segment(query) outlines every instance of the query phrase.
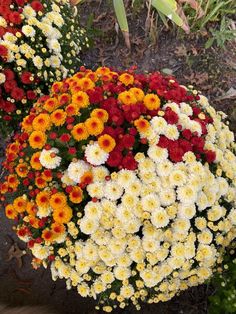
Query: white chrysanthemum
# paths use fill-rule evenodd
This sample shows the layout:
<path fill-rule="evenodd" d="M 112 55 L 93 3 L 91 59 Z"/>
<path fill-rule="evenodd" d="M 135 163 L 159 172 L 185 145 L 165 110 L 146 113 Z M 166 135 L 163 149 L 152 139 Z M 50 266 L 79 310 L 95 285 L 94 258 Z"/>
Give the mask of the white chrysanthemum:
<path fill-rule="evenodd" d="M 35 33 L 35 29 L 31 26 L 29 25 L 24 25 L 22 28 L 22 30 L 23 34 L 27 37 L 34 37 L 36 32 Z"/>
<path fill-rule="evenodd" d="M 114 268 L 114 274 L 116 278 L 117 279 L 122 281 L 129 278 L 131 276 L 131 272 L 130 268 L 122 267 L 118 267 L 120 266 Z"/>
<path fill-rule="evenodd" d="M 131 210 L 130 209 L 130 208 L 125 207 L 121 205 L 119 205 L 117 209 L 116 215 L 118 219 L 122 222 L 125 222 L 132 219 L 133 217 L 134 219 L 134 216 Z"/>
<path fill-rule="evenodd" d="M 126 246 L 126 240 L 124 239 L 120 239 L 112 238 L 109 243 L 108 246 L 108 248 L 113 255 L 116 256 L 120 256 L 125 252 Z"/>
<path fill-rule="evenodd" d="M 159 208 L 154 210 L 151 215 L 151 221 L 153 225 L 157 228 L 162 228 L 168 225 L 169 221 L 169 217 L 167 213 L 163 208 Z"/>
<path fill-rule="evenodd" d="M 59 68 L 61 64 L 61 61 L 59 57 L 55 55 L 53 55 L 48 59 L 50 59 L 50 63 L 53 68 Z"/>
<path fill-rule="evenodd" d="M 180 218 L 191 219 L 195 216 L 196 212 L 196 206 L 193 204 L 187 205 L 179 204 L 178 207 L 178 215 Z"/>
<path fill-rule="evenodd" d="M 114 181 L 109 181 L 105 183 L 104 192 L 105 190 L 104 196 L 108 199 L 113 201 L 117 200 L 122 196 L 124 189 Z"/>
<path fill-rule="evenodd" d="M 79 226 L 82 233 L 89 235 L 94 233 L 98 229 L 99 225 L 98 221 L 96 219 L 92 219 L 85 217 L 81 219 Z"/>
<path fill-rule="evenodd" d="M 171 186 L 181 186 L 185 184 L 187 179 L 187 176 L 183 171 L 179 170 L 175 170 L 171 172 L 169 177 L 169 181 Z"/>
<path fill-rule="evenodd" d="M 179 132 L 176 126 L 174 125 L 169 125 L 166 127 L 165 134 L 165 135 L 168 139 L 173 140 L 177 140 L 179 137 Z"/>
<path fill-rule="evenodd" d="M 3 84 L 6 80 L 6 76 L 2 73 L 0 73 L 0 84 Z"/>
<path fill-rule="evenodd" d="M 90 169 L 89 165 L 85 162 L 81 160 L 80 160 L 76 162 L 71 162 L 68 168 L 68 175 L 70 179 L 77 183 L 80 183 L 80 180 L 83 175 L 90 170 Z"/>
<path fill-rule="evenodd" d="M 166 104 L 165 104 L 163 108 L 165 109 L 169 108 L 173 110 L 175 113 L 179 114 L 180 112 L 180 108 L 178 104 L 174 102 L 170 102 Z"/>
<path fill-rule="evenodd" d="M 128 188 L 125 189 L 126 192 L 130 191 L 129 192 L 132 194 L 137 196 L 140 195 L 141 189 L 142 189 L 142 185 L 140 181 L 141 180 L 136 179 L 135 181 L 130 184 Z"/>
<path fill-rule="evenodd" d="M 126 286 L 122 286 L 120 290 L 120 294 L 123 298 L 128 299 L 130 299 L 134 293 L 135 292 L 133 287 L 132 285 L 128 285 Z"/>
<path fill-rule="evenodd" d="M 83 248 L 83 256 L 84 256 L 90 261 L 96 261 L 98 258 L 98 252 L 97 245 L 88 242 L 88 244 L 87 242 Z"/>
<path fill-rule="evenodd" d="M 212 242 L 213 236 L 212 232 L 207 228 L 203 230 L 202 231 L 200 234 L 198 234 L 197 238 L 199 242 L 199 243 L 204 244 L 210 244 Z"/>
<path fill-rule="evenodd" d="M 41 218 L 49 216 L 52 211 L 53 210 L 49 207 L 37 207 L 37 214 L 36 214 L 41 220 Z"/>
<path fill-rule="evenodd" d="M 51 39 L 49 40 L 48 41 L 48 47 L 50 50 L 55 52 L 56 53 L 60 53 L 61 51 L 61 47 L 59 41 L 56 39 Z"/>
<path fill-rule="evenodd" d="M 141 226 L 141 222 L 140 219 L 134 217 L 134 218 L 131 219 L 131 220 L 124 222 L 123 227 L 126 233 L 130 234 L 134 234 L 138 232 Z"/>
<path fill-rule="evenodd" d="M 122 170 L 118 172 L 118 174 L 117 183 L 121 186 L 125 188 L 129 188 L 129 185 L 134 182 L 137 178 L 134 171 L 123 169 Z"/>
<path fill-rule="evenodd" d="M 162 189 L 159 194 L 160 200 L 161 205 L 167 206 L 173 204 L 175 202 L 176 198 L 175 190 L 173 189 L 168 188 L 166 189 Z"/>
<path fill-rule="evenodd" d="M 207 215 L 208 219 L 211 221 L 217 221 L 224 216 L 225 212 L 224 208 L 218 205 L 212 207 L 208 210 Z"/>
<path fill-rule="evenodd" d="M 4 34 L 3 38 L 4 40 L 9 42 L 14 43 L 17 41 L 17 37 L 13 34 L 8 32 L 5 34 Z"/>
<path fill-rule="evenodd" d="M 169 176 L 173 168 L 173 163 L 171 161 L 167 160 L 166 160 L 162 162 L 157 164 L 156 167 L 156 171 L 158 175 L 158 176 L 162 177 L 166 177 Z"/>
<path fill-rule="evenodd" d="M 197 132 L 198 136 L 201 136 L 202 134 L 202 129 L 200 123 L 196 121 L 193 121 L 191 120 L 188 126 L 188 129 L 190 129 L 192 133 Z"/>
<path fill-rule="evenodd" d="M 36 12 L 30 5 L 25 5 L 27 6 L 24 6 L 22 14 L 27 18 L 35 17 L 37 13 Z"/>
<path fill-rule="evenodd" d="M 155 145 L 154 146 L 150 146 L 147 152 L 148 155 L 154 162 L 159 163 L 160 163 L 166 160 L 168 156 L 168 152 L 167 149 L 159 147 Z"/>
<path fill-rule="evenodd" d="M 40 244 L 35 243 L 33 247 L 32 249 L 31 247 L 32 254 L 37 258 L 41 260 L 47 259 L 47 258 L 50 254 L 50 250 L 48 246 L 44 246 Z"/>
<path fill-rule="evenodd" d="M 191 106 L 186 103 L 182 102 L 181 104 L 180 102 L 180 111 L 184 114 L 188 116 L 192 116 L 193 112 L 192 108 L 191 107 Z"/>
<path fill-rule="evenodd" d="M 141 203 L 144 211 L 152 212 L 153 211 L 160 208 L 160 203 L 158 195 L 154 193 L 152 193 L 150 194 L 145 196 L 141 198 Z"/>
<path fill-rule="evenodd" d="M 57 156 L 57 155 L 59 152 L 60 151 L 56 148 L 50 148 L 52 149 L 48 150 L 43 149 L 40 155 L 39 160 L 43 167 L 47 168 L 48 169 L 54 169 L 60 166 L 61 161 L 61 157 Z"/>
<path fill-rule="evenodd" d="M 90 144 L 86 146 L 85 152 L 85 156 L 88 162 L 93 165 L 98 166 L 104 164 L 107 160 L 109 156 L 108 152 L 107 154 L 103 149 L 101 149 L 97 142 L 93 144 Z"/>
<path fill-rule="evenodd" d="M 189 204 L 194 203 L 197 199 L 197 194 L 196 190 L 191 187 L 192 186 L 186 185 L 178 188 L 177 191 L 178 198 L 180 201 L 181 202 L 185 204 Z"/>
<path fill-rule="evenodd" d="M 84 210 L 86 218 L 98 220 L 101 218 L 103 209 L 102 208 L 101 204 L 99 202 L 95 202 L 89 201 L 84 208 Z"/>
<path fill-rule="evenodd" d="M 145 269 L 140 272 L 140 276 L 143 280 L 146 287 L 150 288 L 156 286 L 158 282 L 160 282 L 162 279 L 163 278 L 160 273 L 150 269 Z"/>
<path fill-rule="evenodd" d="M 39 56 L 34 56 L 32 60 L 34 64 L 38 69 L 42 69 L 43 65 L 43 59 Z"/>
<path fill-rule="evenodd" d="M 105 181 L 106 177 L 109 176 L 109 172 L 107 168 L 103 166 L 97 166 L 99 167 L 94 167 L 92 168 L 93 180 L 94 182 L 99 181 Z"/>
<path fill-rule="evenodd" d="M 7 23 L 5 19 L 2 17 L 0 17 L 0 27 L 6 28 L 7 27 Z"/>
<path fill-rule="evenodd" d="M 141 174 L 142 172 L 144 173 L 148 171 L 148 172 L 152 172 L 155 171 L 155 163 L 151 160 L 153 159 L 147 158 L 143 158 L 145 159 L 140 160 L 138 164 L 138 168 Z"/>
<path fill-rule="evenodd" d="M 77 184 L 76 182 L 71 179 L 70 178 L 68 175 L 68 170 L 66 170 L 61 178 L 62 183 L 68 186 L 73 186 Z"/>
<path fill-rule="evenodd" d="M 154 131 L 158 134 L 164 134 L 165 132 L 166 126 L 167 128 L 167 123 L 165 119 L 161 117 L 155 117 L 151 119 L 150 123 Z"/>
<path fill-rule="evenodd" d="M 90 196 L 93 198 L 93 197 L 96 198 L 100 199 L 104 197 L 105 190 L 104 187 L 105 187 L 104 183 L 100 182 L 95 182 L 93 183 L 92 183 L 87 186 L 87 190 Z"/>
<path fill-rule="evenodd" d="M 142 246 L 144 250 L 144 251 L 149 252 L 154 252 L 159 248 L 160 244 L 156 239 L 150 237 L 146 237 L 144 236 L 142 240 Z"/>

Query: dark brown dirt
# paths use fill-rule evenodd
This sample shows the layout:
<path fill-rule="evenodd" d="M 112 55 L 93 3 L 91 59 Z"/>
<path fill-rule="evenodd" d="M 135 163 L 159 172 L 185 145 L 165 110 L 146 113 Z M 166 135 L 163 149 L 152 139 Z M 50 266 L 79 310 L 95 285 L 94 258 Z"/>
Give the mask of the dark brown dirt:
<path fill-rule="evenodd" d="M 192 84 L 208 96 L 213 106 L 229 114 L 230 127 L 236 132 L 236 108 L 235 97 L 218 100 L 232 87 L 236 88 L 236 48 L 235 43 L 229 44 L 224 51 L 214 47 L 208 50 L 204 49 L 205 36 L 197 35 L 186 37 L 175 30 L 167 31 L 160 27 L 152 32 L 152 41 L 145 36 L 144 26 L 145 14 L 129 14 L 130 23 L 132 51 L 128 51 L 124 44 L 122 36 L 116 33 L 114 15 L 107 5 L 100 1 L 90 1 L 89 5 L 82 6 L 82 19 L 86 25 L 91 13 L 94 15 L 93 34 L 98 33 L 94 41 L 93 47 L 83 55 L 83 60 L 87 67 L 94 68 L 100 65 L 110 66 L 121 69 L 126 69 L 136 64 L 139 72 L 159 70 L 166 71 L 176 76 L 177 80 L 183 84 Z M 16 258 L 7 261 L 8 251 L 13 243 L 18 243 L 20 249 L 24 249 L 24 244 L 18 241 L 12 230 L 12 225 L 5 217 L 3 210 L 0 210 L 0 302 L 12 305 L 50 305 L 59 314 L 94 314 L 99 312 L 94 310 L 94 300 L 80 298 L 76 291 L 66 291 L 65 282 L 60 280 L 52 282 L 49 270 L 41 269 L 36 271 L 31 268 L 29 256 L 22 256 L 23 265 L 20 269 Z M 150 313 L 171 314 L 199 314 L 207 313 L 207 298 L 212 292 L 212 287 L 204 285 L 189 290 L 168 302 L 154 305 L 144 305 L 140 313 L 146 314 Z M 133 307 L 123 310 L 118 310 L 113 313 L 136 313 Z M 103 30 L 102 34 L 97 30 Z"/>

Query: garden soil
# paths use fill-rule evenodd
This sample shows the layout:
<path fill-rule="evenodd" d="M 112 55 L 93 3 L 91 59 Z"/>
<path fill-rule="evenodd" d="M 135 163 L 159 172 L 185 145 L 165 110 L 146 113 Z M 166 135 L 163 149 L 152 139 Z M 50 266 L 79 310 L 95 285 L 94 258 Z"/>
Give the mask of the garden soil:
<path fill-rule="evenodd" d="M 91 1 L 87 6 L 83 4 L 81 17 L 85 25 L 91 20 L 90 32 L 95 37 L 92 48 L 83 54 L 82 59 L 86 66 L 93 69 L 101 65 L 111 66 L 117 69 L 126 69 L 135 65 L 138 72 L 152 71 L 156 70 L 175 75 L 180 84 L 186 84 L 190 82 L 207 96 L 214 107 L 227 113 L 231 128 L 236 132 L 236 44 L 232 43 L 222 50 L 215 47 L 205 50 L 204 45 L 207 35 L 203 33 L 187 37 L 173 29 L 168 31 L 159 26 L 146 36 L 144 27 L 146 18 L 145 14 L 129 14 L 131 39 L 131 52 L 126 48 L 121 34 L 116 32 L 114 13 L 101 1 Z M 94 314 L 100 312 L 94 310 L 95 302 L 91 299 L 86 299 L 79 297 L 76 291 L 66 291 L 64 280 L 52 281 L 49 270 L 42 268 L 38 270 L 32 270 L 30 256 L 25 254 L 25 245 L 18 240 L 14 233 L 11 222 L 5 218 L 4 210 L 0 209 L 0 302 L 11 306 L 34 305 L 47 305 L 57 314 Z M 207 313 L 208 306 L 207 301 L 208 296 L 215 292 L 210 285 L 203 285 L 199 287 L 192 288 L 168 302 L 152 305 L 143 305 L 140 313 L 146 314 L 150 313 L 171 314 L 196 314 Z M 132 306 L 124 310 L 117 310 L 113 313 L 137 313 Z M 4 145 L 3 139 L 0 144 Z"/>

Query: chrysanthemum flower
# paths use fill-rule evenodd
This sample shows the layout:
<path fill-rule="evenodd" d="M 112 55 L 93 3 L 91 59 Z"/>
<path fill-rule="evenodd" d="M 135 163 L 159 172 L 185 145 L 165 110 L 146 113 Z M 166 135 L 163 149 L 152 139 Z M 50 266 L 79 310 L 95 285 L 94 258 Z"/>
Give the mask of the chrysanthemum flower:
<path fill-rule="evenodd" d="M 147 94 L 146 96 L 145 94 L 144 101 L 144 105 L 145 105 L 147 109 L 152 110 L 156 110 L 160 108 L 160 98 L 155 94 Z"/>
<path fill-rule="evenodd" d="M 72 95 L 72 104 L 74 104 L 78 106 L 80 108 L 86 108 L 89 104 L 89 97 L 86 93 L 82 91 L 78 91 L 78 92 Z"/>
<path fill-rule="evenodd" d="M 95 86 L 94 82 L 91 79 L 87 78 L 82 78 L 77 81 L 77 86 L 80 87 L 81 90 L 86 91 L 94 88 Z"/>
<path fill-rule="evenodd" d="M 93 179 L 93 173 L 90 171 L 88 171 L 84 173 L 81 177 L 81 184 L 88 185 L 88 184 L 92 183 Z"/>
<path fill-rule="evenodd" d="M 32 132 L 33 129 L 31 116 L 28 116 L 24 118 L 21 124 L 24 131 L 30 133 L 28 132 Z"/>
<path fill-rule="evenodd" d="M 67 198 L 65 194 L 61 192 L 56 192 L 58 193 L 53 194 L 50 199 L 49 203 L 50 205 L 53 209 L 64 208 L 66 206 L 67 202 Z"/>
<path fill-rule="evenodd" d="M 57 99 L 55 98 L 50 98 L 46 100 L 44 106 L 43 106 L 45 110 L 49 111 L 47 112 L 52 112 L 57 108 L 60 106 L 60 105 Z"/>
<path fill-rule="evenodd" d="M 78 141 L 85 140 L 88 138 L 89 134 L 86 127 L 84 123 L 78 123 L 80 124 L 76 124 L 73 128 L 71 132 L 72 136 Z"/>
<path fill-rule="evenodd" d="M 52 231 L 48 229 L 44 229 L 42 233 L 42 237 L 45 241 L 46 242 L 51 242 L 49 243 L 53 242 L 54 238 L 54 234 L 53 231 Z"/>
<path fill-rule="evenodd" d="M 134 80 L 134 76 L 128 73 L 124 73 L 119 76 L 119 81 L 121 82 L 126 86 L 133 84 Z"/>
<path fill-rule="evenodd" d="M 99 75 L 106 75 L 110 73 L 110 69 L 107 67 L 100 67 L 96 70 L 96 74 Z"/>
<path fill-rule="evenodd" d="M 34 118 L 32 125 L 34 130 L 39 131 L 45 132 L 46 130 L 50 128 L 51 122 L 49 114 L 43 113 Z"/>
<path fill-rule="evenodd" d="M 10 219 L 15 219 L 17 217 L 18 213 L 15 209 L 13 205 L 10 204 L 6 206 L 5 211 L 6 217 Z"/>
<path fill-rule="evenodd" d="M 90 170 L 89 164 L 83 161 L 84 160 L 80 160 L 76 162 L 71 162 L 69 166 L 68 167 L 68 175 L 71 180 L 73 180 L 73 182 L 79 183 L 81 182 L 81 178 L 86 172 Z"/>
<path fill-rule="evenodd" d="M 51 193 L 47 191 L 41 191 L 41 192 L 37 194 L 36 199 L 36 203 L 38 207 L 40 207 L 47 208 L 49 206 L 50 196 L 51 198 Z"/>
<path fill-rule="evenodd" d="M 67 115 L 65 111 L 61 109 L 58 109 L 56 110 L 52 113 L 50 117 L 52 122 L 55 126 L 60 126 L 64 124 L 66 119 Z"/>
<path fill-rule="evenodd" d="M 61 162 L 61 157 L 58 156 L 59 150 L 56 148 L 50 148 L 52 149 L 48 150 L 43 149 L 40 155 L 39 160 L 42 166 L 46 168 L 47 169 L 53 169 L 58 168 Z"/>
<path fill-rule="evenodd" d="M 39 152 L 37 152 L 33 154 L 31 158 L 30 163 L 31 167 L 36 170 L 41 170 L 42 168 L 42 166 L 39 159 L 41 153 Z"/>
<path fill-rule="evenodd" d="M 13 205 L 13 206 L 16 212 L 17 211 L 18 213 L 22 213 L 26 210 L 27 202 L 24 197 L 18 197 L 14 200 Z"/>
<path fill-rule="evenodd" d="M 132 92 L 128 91 L 123 91 L 125 92 L 120 93 L 118 97 L 118 100 L 123 104 L 128 105 L 132 105 L 136 104 L 137 100 L 135 96 Z"/>
<path fill-rule="evenodd" d="M 33 131 L 30 136 L 29 138 L 29 142 L 30 146 L 34 149 L 40 149 L 45 145 L 47 138 L 45 134 L 41 131 Z"/>
<path fill-rule="evenodd" d="M 26 163 L 20 163 L 15 169 L 15 170 L 18 175 L 18 176 L 23 178 L 26 177 L 29 171 L 28 166 Z"/>
<path fill-rule="evenodd" d="M 94 117 L 99 119 L 103 121 L 104 123 L 108 121 L 109 116 L 107 111 L 103 109 L 94 109 L 91 114 L 91 117 Z"/>
<path fill-rule="evenodd" d="M 98 135 L 102 133 L 104 129 L 104 126 L 102 120 L 99 119 L 94 117 L 91 117 L 85 121 L 85 125 L 87 130 L 90 135 Z"/>
<path fill-rule="evenodd" d="M 18 180 L 16 175 L 12 174 L 8 176 L 7 182 L 9 187 L 13 189 L 17 188 L 17 187 L 19 184 L 19 180 Z"/>
<path fill-rule="evenodd" d="M 138 102 L 142 102 L 144 97 L 145 96 L 143 91 L 142 90 L 142 89 L 134 87 L 132 88 L 130 88 L 129 91 L 130 92 L 134 94 Z"/>
<path fill-rule="evenodd" d="M 104 164 L 107 160 L 109 156 L 108 152 L 107 154 L 103 149 L 101 149 L 97 142 L 93 144 L 87 145 L 86 149 L 85 150 L 85 155 L 86 159 L 90 164 L 98 166 Z"/>
<path fill-rule="evenodd" d="M 77 204 L 81 203 L 81 202 L 83 198 L 83 192 L 81 188 L 77 186 L 75 186 L 70 193 L 69 196 L 70 201 Z"/>
<path fill-rule="evenodd" d="M 107 134 L 105 134 L 101 136 L 98 139 L 98 143 L 99 145 L 104 151 L 108 153 L 112 151 L 115 148 L 116 144 L 115 140 L 109 135 Z"/>
<path fill-rule="evenodd" d="M 67 205 L 63 207 L 56 207 L 53 211 L 53 218 L 55 222 L 61 224 L 65 224 L 69 222 L 71 220 L 72 216 L 72 209 Z"/>
<path fill-rule="evenodd" d="M 33 202 L 28 201 L 26 207 L 26 212 L 30 215 L 35 215 L 36 210 L 35 205 L 35 203 Z"/>
<path fill-rule="evenodd" d="M 65 226 L 63 224 L 55 223 L 57 222 L 54 223 L 51 225 L 51 229 L 54 233 L 55 237 L 56 237 L 64 233 L 65 233 Z"/>
<path fill-rule="evenodd" d="M 72 103 L 70 104 L 65 108 L 65 112 L 66 112 L 68 116 L 74 116 L 78 114 L 79 112 L 79 107 L 76 103 Z"/>
<path fill-rule="evenodd" d="M 35 180 L 35 184 L 39 189 L 43 189 L 43 188 L 47 187 L 47 182 L 42 176 L 38 176 Z"/>
<path fill-rule="evenodd" d="M 136 120 L 135 120 L 134 124 L 139 132 L 141 133 L 145 133 L 150 127 L 150 123 L 145 119 L 144 118 L 140 118 Z"/>

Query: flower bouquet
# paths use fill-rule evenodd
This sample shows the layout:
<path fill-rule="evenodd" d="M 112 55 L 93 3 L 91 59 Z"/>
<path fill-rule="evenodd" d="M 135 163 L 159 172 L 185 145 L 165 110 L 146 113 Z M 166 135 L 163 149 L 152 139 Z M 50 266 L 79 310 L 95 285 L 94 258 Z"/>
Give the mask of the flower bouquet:
<path fill-rule="evenodd" d="M 9 173 L 0 187 L 7 217 L 17 222 L 16 232 L 20 239 L 26 242 L 34 257 L 32 263 L 35 269 L 42 264 L 50 267 L 53 280 L 64 277 L 68 289 L 75 287 L 81 296 L 97 298 L 103 310 L 109 312 L 118 306 L 123 309 L 130 301 L 140 310 L 140 302 L 155 303 L 168 300 L 189 287 L 199 285 L 211 276 L 226 247 L 236 236 L 236 211 L 235 207 L 236 163 L 234 135 L 223 121 L 224 113 L 215 111 L 202 95 L 191 86 L 181 86 L 173 77 L 163 76 L 159 73 L 137 74 L 133 71 L 117 72 L 105 67 L 92 71 L 83 67 L 72 77 L 53 84 L 50 95 L 39 98 L 31 112 L 22 122 L 22 131 L 7 148 L 7 155 L 4 164 Z"/>
<path fill-rule="evenodd" d="M 78 54 L 82 47 L 88 44 L 84 30 L 80 28 L 78 16 L 74 16 L 69 0 L 32 0 L 0 0 L 0 117 L 1 121 L 0 126 L 0 133 L 5 134 L 16 129 L 18 124 L 27 113 L 34 100 L 42 93 L 48 93 L 49 86 L 56 80 L 61 80 L 67 76 L 73 74 L 80 61 Z"/>

